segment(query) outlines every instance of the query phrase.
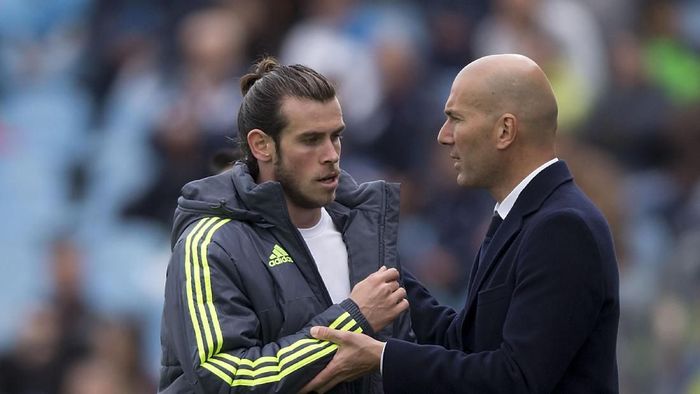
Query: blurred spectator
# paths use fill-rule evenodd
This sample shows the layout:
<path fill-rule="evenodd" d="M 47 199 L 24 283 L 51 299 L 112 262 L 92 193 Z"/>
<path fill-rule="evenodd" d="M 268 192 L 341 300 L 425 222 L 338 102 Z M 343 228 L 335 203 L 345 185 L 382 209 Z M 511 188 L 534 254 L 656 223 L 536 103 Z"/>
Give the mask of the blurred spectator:
<path fill-rule="evenodd" d="M 429 5 L 423 3 L 424 11 L 427 15 L 428 32 L 430 36 L 429 46 L 431 62 L 435 69 L 448 69 L 449 79 L 471 59 L 475 58 L 473 37 L 478 21 L 489 15 L 492 2 L 487 0 L 472 1 L 466 2 L 451 0 L 432 1 Z"/>
<path fill-rule="evenodd" d="M 590 8 L 595 17 L 600 23 L 603 30 L 603 38 L 608 38 L 620 33 L 625 32 L 633 31 L 638 20 L 641 7 L 638 6 L 639 0 L 618 0 L 614 1 L 604 0 L 583 0 L 586 6 Z"/>
<path fill-rule="evenodd" d="M 127 382 L 119 376 L 118 372 L 110 368 L 108 364 L 98 359 L 88 359 L 78 363 L 68 370 L 66 375 L 65 382 L 61 387 L 59 394 L 91 394 L 96 393 L 111 394 L 132 393 L 129 389 L 130 387 Z"/>
<path fill-rule="evenodd" d="M 56 313 L 58 327 L 60 348 L 63 359 L 68 360 L 78 359 L 87 353 L 89 347 L 88 340 L 90 332 L 96 329 L 97 317 L 86 301 L 84 294 L 84 282 L 85 269 L 81 251 L 73 241 L 67 238 L 59 238 L 53 243 L 51 265 L 50 269 L 52 276 L 53 291 L 49 300 L 48 304 Z"/>
<path fill-rule="evenodd" d="M 630 170 L 637 171 L 654 166 L 662 165 L 668 160 L 669 146 L 665 131 L 668 126 L 671 106 L 663 92 L 649 82 L 648 73 L 643 60 L 640 43 L 636 37 L 628 33 L 621 33 L 612 37 L 610 46 L 611 72 L 611 81 L 593 110 L 583 134 L 584 138 L 614 154 Z"/>
<path fill-rule="evenodd" d="M 64 394 L 120 393 L 140 394 L 153 393 L 157 391 L 153 378 L 147 374 L 147 370 L 143 364 L 142 345 L 139 326 L 128 318 L 113 320 L 104 318 L 86 338 L 90 341 L 90 352 L 70 367 L 67 371 L 59 393 Z"/>
<path fill-rule="evenodd" d="M 127 63 L 131 62 L 133 58 L 146 51 L 154 50 L 165 33 L 164 1 L 124 0 L 94 0 L 89 17 L 89 29 L 90 33 L 84 55 L 83 77 L 95 104 L 94 118 L 93 122 L 97 125 L 103 124 L 103 111 L 110 92 L 122 69 L 128 67 Z"/>
<path fill-rule="evenodd" d="M 425 27 L 417 14 L 417 10 L 410 7 L 388 6 L 381 9 L 377 7 L 364 9 L 355 26 L 355 34 L 363 37 L 371 52 L 379 74 L 379 89 L 383 93 L 372 118 L 373 127 L 376 133 L 372 139 L 364 141 L 364 146 L 349 146 L 346 151 L 352 159 L 375 163 L 385 172 L 394 173 L 406 173 L 420 170 L 428 154 L 427 150 L 435 140 L 434 131 L 442 121 L 442 105 L 436 100 L 433 90 L 433 80 L 426 57 L 426 36 Z M 354 134 L 360 131 L 353 128 L 346 139 L 352 140 Z"/>
<path fill-rule="evenodd" d="M 223 7 L 200 10 L 185 19 L 179 33 L 183 64 L 166 86 L 173 101 L 162 112 L 155 127 L 152 142 L 159 170 L 155 179 L 143 196 L 133 201 L 126 209 L 126 215 L 134 215 L 154 219 L 165 227 L 170 225 L 180 188 L 190 180 L 204 177 L 210 174 L 211 158 L 215 152 L 230 143 L 229 138 L 236 134 L 235 124 L 236 114 L 241 101 L 237 77 L 243 70 L 243 51 L 246 41 L 242 25 L 236 16 Z"/>
<path fill-rule="evenodd" d="M 279 48 L 291 26 L 296 23 L 303 11 L 303 7 L 307 0 L 219 0 L 220 4 L 238 16 L 239 20 L 243 23 L 246 36 L 248 37 L 245 54 L 250 64 L 265 54 L 279 53 Z"/>
<path fill-rule="evenodd" d="M 649 70 L 652 80 L 662 88 L 675 103 L 682 104 L 700 101 L 700 56 L 697 52 L 697 47 L 694 51 L 681 34 L 680 27 L 680 14 L 683 10 L 677 1 L 653 0 L 647 0 L 644 15 L 644 49 L 645 61 Z"/>
<path fill-rule="evenodd" d="M 47 299 L 35 310 L 30 313 L 26 324 L 20 332 L 16 348 L 3 357 L 0 380 L 0 393 L 57 393 L 67 371 L 71 366 L 89 352 L 89 336 L 95 328 L 95 316 L 84 299 L 82 277 L 84 273 L 80 250 L 70 239 L 61 237 L 53 241 L 48 268 L 51 275 L 51 289 Z"/>
<path fill-rule="evenodd" d="M 152 393 L 156 391 L 155 380 L 147 374 L 147 370 L 143 364 L 143 346 L 142 335 L 139 322 L 128 317 L 122 317 L 118 319 L 104 319 L 101 323 L 92 333 L 92 351 L 90 357 L 86 359 L 89 365 L 99 366 L 111 372 L 120 384 L 123 389 L 118 392 L 140 394 Z"/>
<path fill-rule="evenodd" d="M 381 84 L 379 70 L 368 43 L 353 37 L 348 30 L 350 23 L 354 17 L 356 0 L 306 0 L 305 5 L 306 18 L 299 20 L 290 30 L 280 48 L 281 61 L 288 64 L 297 63 L 308 65 L 326 76 L 334 82 L 339 99 L 343 107 L 343 113 L 348 132 L 345 141 L 348 146 L 348 152 L 353 152 L 356 145 L 361 149 L 371 144 L 379 131 L 374 123 L 374 116 L 382 98 Z"/>
<path fill-rule="evenodd" d="M 55 312 L 47 308 L 41 308 L 30 313 L 13 347 L 6 353 L 0 356 L 0 392 L 11 394 L 50 393 L 58 393 L 58 389 L 64 376 L 68 360 L 60 359 L 60 332 L 58 319 Z"/>

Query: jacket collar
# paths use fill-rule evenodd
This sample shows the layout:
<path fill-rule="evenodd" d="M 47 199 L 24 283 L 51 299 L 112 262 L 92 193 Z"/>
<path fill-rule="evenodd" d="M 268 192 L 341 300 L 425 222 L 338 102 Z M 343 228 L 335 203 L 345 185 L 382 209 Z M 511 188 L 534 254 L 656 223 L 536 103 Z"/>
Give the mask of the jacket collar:
<path fill-rule="evenodd" d="M 549 196 L 561 185 L 567 182 L 571 182 L 573 178 L 565 162 L 561 160 L 546 168 L 529 183 L 519 196 L 512 209 L 496 232 L 483 259 L 480 263 L 477 271 L 469 289 L 467 308 L 471 307 L 477 293 L 496 259 L 514 236 L 520 231 L 525 217 L 538 210 Z"/>
<path fill-rule="evenodd" d="M 333 213 L 334 219 L 338 219 L 338 215 L 346 216 L 353 210 L 358 209 L 382 212 L 388 209 L 398 211 L 399 198 L 398 185 L 390 184 L 388 188 L 383 180 L 365 183 L 358 185 L 351 175 L 342 169 L 341 171 L 335 200 L 326 207 Z M 270 224 L 283 227 L 287 224 L 288 213 L 283 189 L 280 183 L 275 181 L 270 181 L 257 184 L 251 176 L 247 167 L 244 163 L 239 162 L 231 169 L 231 177 L 236 193 L 246 208 L 261 215 Z"/>
<path fill-rule="evenodd" d="M 264 182 L 259 184 L 255 182 L 248 169 L 247 165 L 241 162 L 237 162 L 231 170 L 231 177 L 234 188 L 244 207 L 249 210 L 257 213 L 261 215 L 267 223 L 280 227 L 288 216 L 283 189 L 279 182 Z"/>

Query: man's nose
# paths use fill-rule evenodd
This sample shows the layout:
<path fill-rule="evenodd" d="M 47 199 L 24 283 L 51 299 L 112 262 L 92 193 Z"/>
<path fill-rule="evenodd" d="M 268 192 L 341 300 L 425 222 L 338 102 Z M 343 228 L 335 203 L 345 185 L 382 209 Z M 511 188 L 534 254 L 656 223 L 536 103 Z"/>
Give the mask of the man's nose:
<path fill-rule="evenodd" d="M 453 137 L 453 133 L 450 126 L 449 127 L 448 122 L 445 122 L 441 128 L 438 134 L 437 139 L 438 143 L 442 144 L 443 145 L 449 145 L 453 144 L 454 140 Z"/>
<path fill-rule="evenodd" d="M 339 161 L 340 155 L 340 146 L 335 144 L 332 140 L 328 139 L 324 144 L 322 158 L 322 162 L 326 163 L 328 162 L 335 163 Z"/>

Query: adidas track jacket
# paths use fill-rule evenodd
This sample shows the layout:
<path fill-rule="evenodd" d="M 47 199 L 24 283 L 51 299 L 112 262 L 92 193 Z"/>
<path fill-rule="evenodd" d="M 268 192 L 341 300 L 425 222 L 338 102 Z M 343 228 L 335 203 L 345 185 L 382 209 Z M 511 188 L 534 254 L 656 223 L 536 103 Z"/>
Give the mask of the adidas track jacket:
<path fill-rule="evenodd" d="M 243 163 L 237 163 L 232 170 L 186 185 L 178 202 L 173 231 L 173 253 L 168 267 L 161 335 L 162 361 L 159 389 L 160 393 L 295 393 L 323 369 L 333 356 L 338 347 L 330 342 L 315 340 L 309 333 L 310 326 L 319 325 L 368 334 L 380 339 L 392 337 L 413 340 L 407 311 L 379 333 L 374 333 L 356 305 L 349 298 L 339 304 L 333 304 L 303 239 L 288 217 L 281 187 L 277 182 L 255 184 Z M 397 268 L 398 187 L 381 181 L 357 185 L 347 173 L 342 173 L 335 201 L 326 208 L 343 235 L 348 251 L 350 282 L 353 286 L 383 265 Z M 333 393 L 382 393 L 381 378 L 375 374 L 335 387 Z"/>

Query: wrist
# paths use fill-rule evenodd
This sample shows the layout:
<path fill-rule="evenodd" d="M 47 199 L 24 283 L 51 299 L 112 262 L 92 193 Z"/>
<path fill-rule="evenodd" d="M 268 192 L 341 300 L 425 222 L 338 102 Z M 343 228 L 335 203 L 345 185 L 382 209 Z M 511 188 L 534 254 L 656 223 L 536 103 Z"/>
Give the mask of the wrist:
<path fill-rule="evenodd" d="M 383 354 L 386 342 L 377 341 L 375 340 L 372 344 L 370 350 L 373 356 L 374 366 L 374 370 L 377 370 L 381 372 L 382 368 L 382 362 Z"/>
<path fill-rule="evenodd" d="M 350 314 L 353 319 L 359 324 L 363 331 L 363 333 L 369 336 L 374 336 L 375 332 L 373 328 L 370 323 L 362 312 L 360 308 L 355 302 L 352 298 L 348 298 L 343 301 L 340 304 L 341 307 Z"/>

